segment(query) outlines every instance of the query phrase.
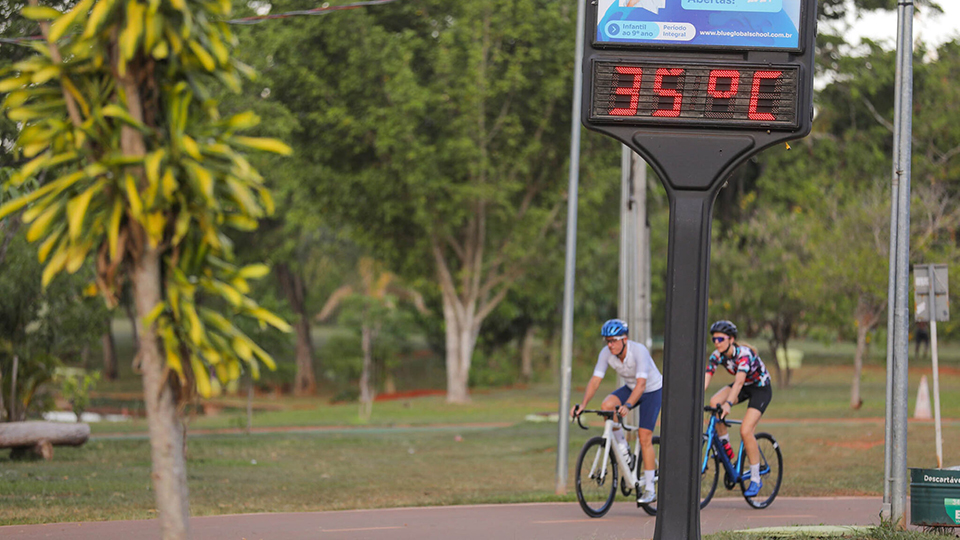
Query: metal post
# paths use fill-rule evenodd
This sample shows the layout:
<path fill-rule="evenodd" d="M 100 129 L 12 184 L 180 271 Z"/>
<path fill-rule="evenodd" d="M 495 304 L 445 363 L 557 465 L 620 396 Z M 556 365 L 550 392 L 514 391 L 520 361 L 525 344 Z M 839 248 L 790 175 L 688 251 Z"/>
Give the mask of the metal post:
<path fill-rule="evenodd" d="M 576 41 L 574 83 L 572 113 L 570 160 L 568 195 L 568 209 L 563 307 L 559 413 L 558 426 L 559 424 L 556 481 L 556 494 L 565 494 L 567 481 L 570 395 L 572 363 L 573 319 L 573 301 L 575 270 L 579 168 L 580 164 L 581 100 L 583 81 L 583 72 L 582 68 L 584 44 L 583 33 L 578 31 Z M 583 28 L 585 17 L 585 0 L 578 1 L 577 28 Z"/>
<path fill-rule="evenodd" d="M 645 221 L 645 183 L 638 183 L 637 174 L 638 162 L 645 167 L 645 161 L 624 144 L 622 153 L 620 259 L 620 276 L 618 313 L 620 318 L 626 321 L 630 329 L 630 339 L 645 344 L 646 334 L 643 328 L 644 279 L 642 271 L 645 247 L 645 238 L 643 225 Z"/>
<path fill-rule="evenodd" d="M 646 164 L 641 157 L 624 144 L 622 148 L 621 175 L 620 250 L 618 316 L 627 322 L 630 329 L 630 339 L 649 347 L 649 301 L 647 292 L 649 288 L 648 277 L 645 271 L 649 253 L 646 231 Z M 639 410 L 635 409 L 628 415 L 633 424 L 639 421 Z M 622 386 L 627 382 L 618 375 L 618 384 Z"/>
<path fill-rule="evenodd" d="M 698 473 L 701 453 L 703 391 L 708 291 L 712 210 L 718 187 L 707 191 L 670 191 L 670 213 L 667 288 L 667 306 L 663 369 L 663 397 L 665 405 L 661 412 L 661 439 L 659 463 L 662 473 L 659 481 L 658 510 L 653 540 L 700 539 L 700 477 Z M 691 366 L 697 370 L 691 373 Z"/>
<path fill-rule="evenodd" d="M 894 370 L 894 337 L 896 302 L 897 264 L 897 230 L 899 186 L 898 163 L 895 155 L 892 161 L 892 172 L 888 280 L 888 303 L 886 365 L 885 434 L 884 457 L 884 493 L 880 516 L 882 520 L 890 520 L 891 513 L 890 504 L 890 494 L 892 485 L 891 462 L 892 440 L 892 413 Z M 900 111 L 900 83 L 902 76 L 902 61 L 903 47 L 898 46 L 896 53 L 895 78 L 895 111 Z M 893 148 L 899 148 L 900 134 L 899 129 L 894 129 L 893 138 Z"/>
<path fill-rule="evenodd" d="M 618 281 L 618 317 L 626 322 L 630 330 L 630 339 L 636 340 L 637 336 L 636 289 L 637 280 L 636 249 L 636 230 L 634 226 L 633 203 L 633 189 L 631 183 L 631 158 L 634 152 L 627 146 L 622 144 L 621 161 L 621 188 L 620 221 L 619 268 Z M 617 386 L 623 386 L 628 382 L 622 377 L 617 375 Z M 635 422 L 639 411 L 633 411 L 628 415 L 631 422 Z"/>
<path fill-rule="evenodd" d="M 939 385 L 938 352 L 937 331 L 936 286 L 936 275 L 934 272 L 934 265 L 928 265 L 928 274 L 930 277 L 930 343 L 932 362 L 932 369 L 934 404 L 934 413 L 936 444 L 937 468 L 943 468 L 942 433 L 940 412 Z"/>
<path fill-rule="evenodd" d="M 636 261 L 638 266 L 637 279 L 637 290 L 636 297 L 638 306 L 637 310 L 638 314 L 637 328 L 634 332 L 635 340 L 652 349 L 650 301 L 650 254 L 649 233 L 647 223 L 647 181 L 646 177 L 647 167 L 646 163 L 638 154 L 631 152 L 631 184 L 633 188 L 637 239 L 636 245 L 637 251 Z"/>
<path fill-rule="evenodd" d="M 891 486 L 891 524 L 895 529 L 905 530 L 905 515 L 907 467 L 908 365 L 908 292 L 911 160 L 912 142 L 912 83 L 913 79 L 912 60 L 912 22 L 914 9 L 912 0 L 900 0 L 898 10 L 899 26 L 898 35 L 898 48 L 902 48 L 899 92 L 900 96 L 895 126 L 899 136 L 896 160 L 897 164 L 895 175 L 899 177 L 897 204 L 896 305 L 894 315 L 894 341 L 893 345 L 894 373 L 892 413 Z"/>

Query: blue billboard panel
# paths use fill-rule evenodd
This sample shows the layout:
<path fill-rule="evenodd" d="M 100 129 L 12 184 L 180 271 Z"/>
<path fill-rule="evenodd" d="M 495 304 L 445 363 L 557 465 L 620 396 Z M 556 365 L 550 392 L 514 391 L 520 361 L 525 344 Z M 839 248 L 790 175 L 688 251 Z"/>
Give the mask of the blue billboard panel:
<path fill-rule="evenodd" d="M 801 0 L 599 0 L 596 43 L 664 47 L 684 47 L 689 46 L 715 48 L 799 50 L 800 43 Z"/>

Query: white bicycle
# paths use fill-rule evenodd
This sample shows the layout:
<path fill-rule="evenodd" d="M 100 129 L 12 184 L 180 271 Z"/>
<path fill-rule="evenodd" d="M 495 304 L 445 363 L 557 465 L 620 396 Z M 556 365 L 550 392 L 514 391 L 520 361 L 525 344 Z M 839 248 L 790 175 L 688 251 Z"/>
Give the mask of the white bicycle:
<path fill-rule="evenodd" d="M 579 455 L 576 467 L 576 491 L 579 503 L 584 512 L 591 517 L 601 517 L 607 513 L 611 507 L 616 495 L 618 484 L 624 496 L 630 496 L 635 490 L 640 493 L 640 484 L 636 473 L 638 464 L 642 461 L 639 442 L 637 437 L 628 464 L 617 447 L 612 434 L 614 425 L 619 424 L 620 428 L 629 431 L 635 431 L 637 427 L 624 424 L 623 419 L 616 411 L 590 410 L 581 410 L 576 417 L 578 425 L 585 430 L 590 429 L 583 425 L 580 419 L 583 413 L 595 413 L 605 419 L 603 435 L 589 439 L 583 447 Z M 656 515 L 656 503 L 639 504 L 650 515 Z M 659 436 L 653 436 L 655 456 L 659 455 Z M 654 482 L 657 487 L 659 477 L 658 458 L 655 458 L 655 475 Z"/>

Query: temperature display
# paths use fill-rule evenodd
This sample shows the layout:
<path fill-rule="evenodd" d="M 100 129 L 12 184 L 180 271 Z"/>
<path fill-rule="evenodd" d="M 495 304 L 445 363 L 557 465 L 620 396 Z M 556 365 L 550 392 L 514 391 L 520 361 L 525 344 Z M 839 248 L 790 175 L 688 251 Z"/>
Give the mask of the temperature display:
<path fill-rule="evenodd" d="M 629 125 L 700 125 L 761 128 L 794 128 L 798 127 L 799 67 L 791 66 L 696 63 L 628 62 L 595 61 L 593 65 L 591 120 Z"/>

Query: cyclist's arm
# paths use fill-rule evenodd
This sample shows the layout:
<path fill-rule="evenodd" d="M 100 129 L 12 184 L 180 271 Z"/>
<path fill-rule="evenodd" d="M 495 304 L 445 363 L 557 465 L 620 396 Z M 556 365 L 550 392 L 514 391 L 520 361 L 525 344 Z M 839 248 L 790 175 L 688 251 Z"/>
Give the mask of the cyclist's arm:
<path fill-rule="evenodd" d="M 709 386 L 713 376 L 713 373 L 707 372 L 705 375 L 704 391 L 705 393 Z"/>
<path fill-rule="evenodd" d="M 740 371 L 737 374 L 734 382 L 728 395 L 728 400 L 721 405 L 721 409 L 725 404 L 727 407 L 725 412 L 721 413 L 721 419 L 726 417 L 729 413 L 732 406 L 729 403 L 738 397 L 747 377 L 747 372 Z"/>
<path fill-rule="evenodd" d="M 585 409 L 592 398 L 598 389 L 603 378 L 593 375 L 587 385 L 581 405 L 580 404 L 581 409 Z M 571 417 L 574 417 L 574 411 L 571 409 Z"/>
<path fill-rule="evenodd" d="M 645 390 L 646 382 L 646 378 L 636 378 L 636 385 L 627 399 L 627 402 L 630 404 L 631 408 L 636 406 L 639 401 Z M 624 417 L 627 411 L 623 410 L 618 412 Z"/>

